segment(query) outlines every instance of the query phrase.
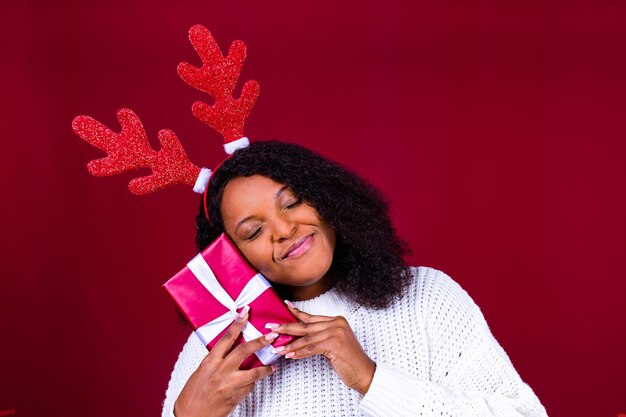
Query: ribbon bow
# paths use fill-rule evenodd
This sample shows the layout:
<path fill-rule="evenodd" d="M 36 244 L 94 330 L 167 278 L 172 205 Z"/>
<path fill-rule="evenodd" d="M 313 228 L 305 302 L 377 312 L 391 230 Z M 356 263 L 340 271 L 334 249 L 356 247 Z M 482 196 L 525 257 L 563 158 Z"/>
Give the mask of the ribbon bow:
<path fill-rule="evenodd" d="M 212 341 L 236 319 L 238 315 L 237 310 L 249 304 L 257 298 L 271 286 L 262 274 L 258 273 L 248 282 L 239 295 L 234 301 L 219 283 L 210 267 L 204 258 L 199 253 L 186 265 L 203 286 L 223 305 L 230 310 L 206 324 L 198 328 L 195 332 L 205 345 Z M 267 365 L 276 361 L 280 355 L 272 353 L 272 346 L 268 345 L 254 353 L 263 364 Z M 264 335 L 248 321 L 242 331 L 244 340 L 249 341 Z"/>

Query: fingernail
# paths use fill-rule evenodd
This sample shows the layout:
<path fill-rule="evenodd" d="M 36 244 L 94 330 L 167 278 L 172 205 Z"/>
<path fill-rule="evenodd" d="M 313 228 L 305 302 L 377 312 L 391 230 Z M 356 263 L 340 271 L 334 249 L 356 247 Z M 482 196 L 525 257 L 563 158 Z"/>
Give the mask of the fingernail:
<path fill-rule="evenodd" d="M 295 308 L 295 307 L 292 302 L 288 300 L 284 300 L 285 304 L 291 308 Z"/>
<path fill-rule="evenodd" d="M 269 341 L 273 340 L 278 337 L 278 334 L 273 332 L 272 332 L 265 335 L 265 339 Z"/>
<path fill-rule="evenodd" d="M 276 365 L 271 365 L 272 372 L 275 372 L 277 368 Z"/>
<path fill-rule="evenodd" d="M 270 329 L 275 329 L 279 327 L 279 324 L 275 323 L 266 323 L 265 326 L 265 328 Z"/>
<path fill-rule="evenodd" d="M 284 356 L 289 359 L 293 358 L 293 357 L 295 353 L 296 352 L 291 352 L 286 355 Z"/>
<path fill-rule="evenodd" d="M 247 304 L 240 312 L 238 316 L 240 318 L 238 319 L 243 319 L 247 314 L 249 312 L 250 308 Z"/>
<path fill-rule="evenodd" d="M 280 346 L 273 348 L 273 353 L 277 353 L 276 354 L 281 352 L 285 350 L 285 346 Z"/>

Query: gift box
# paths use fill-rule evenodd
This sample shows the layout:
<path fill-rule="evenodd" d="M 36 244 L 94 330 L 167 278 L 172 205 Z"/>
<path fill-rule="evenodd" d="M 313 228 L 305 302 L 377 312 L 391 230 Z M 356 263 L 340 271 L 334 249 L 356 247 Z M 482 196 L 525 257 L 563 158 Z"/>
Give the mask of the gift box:
<path fill-rule="evenodd" d="M 266 323 L 281 323 L 298 322 L 272 288 L 266 278 L 251 266 L 228 237 L 223 233 L 205 249 L 195 257 L 178 273 L 163 285 L 165 289 L 202 341 L 210 351 L 233 322 L 243 307 L 250 305 L 249 319 L 234 346 L 259 337 L 272 331 L 264 327 Z M 246 369 L 274 363 L 281 356 L 272 352 L 272 346 L 277 347 L 290 343 L 294 338 L 288 335 L 279 335 L 275 341 L 244 360 L 239 369 Z"/>

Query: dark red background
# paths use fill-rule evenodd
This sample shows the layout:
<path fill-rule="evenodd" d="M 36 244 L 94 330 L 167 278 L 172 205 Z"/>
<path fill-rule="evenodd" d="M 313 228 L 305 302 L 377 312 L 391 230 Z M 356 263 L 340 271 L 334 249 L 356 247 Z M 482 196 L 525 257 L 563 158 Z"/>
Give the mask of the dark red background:
<path fill-rule="evenodd" d="M 414 250 L 410 263 L 443 269 L 465 287 L 481 307 L 493 331 L 524 379 L 533 387 L 552 417 L 614 416 L 626 410 L 626 315 L 624 262 L 626 251 L 626 180 L 624 115 L 626 111 L 626 3 L 618 1 L 315 1 L 152 1 L 50 2 L 2 2 L 0 24 L 2 82 L 2 286 L 0 294 L 0 410 L 16 407 L 18 416 L 157 416 L 173 363 L 189 331 L 177 323 L 175 310 L 160 286 L 194 255 L 194 218 L 198 198 L 182 186 L 139 199 L 125 189 L 131 175 L 97 180 L 86 173 L 85 164 L 102 154 L 76 138 L 69 127 L 73 116 L 86 113 L 117 129 L 115 110 L 128 106 L 139 114 L 152 140 L 160 128 L 175 129 L 195 163 L 211 166 L 222 157 L 220 137 L 191 116 L 192 101 L 205 98 L 177 78 L 176 67 L 181 60 L 198 61 L 187 39 L 187 28 L 199 22 L 210 28 L 223 48 L 236 38 L 246 41 L 249 51 L 243 77 L 258 79 L 263 90 L 245 130 L 253 138 L 275 138 L 304 145 L 351 167 L 384 191 L 392 206 L 395 225 Z"/>

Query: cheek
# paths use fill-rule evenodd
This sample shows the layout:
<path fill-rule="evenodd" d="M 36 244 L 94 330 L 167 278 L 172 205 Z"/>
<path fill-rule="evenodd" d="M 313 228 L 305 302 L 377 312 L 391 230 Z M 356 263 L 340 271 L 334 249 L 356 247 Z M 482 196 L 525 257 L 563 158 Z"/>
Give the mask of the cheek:
<path fill-rule="evenodd" d="M 273 264 L 264 260 L 262 260 L 254 264 L 253 262 L 253 266 L 262 274 L 268 279 L 272 277 L 273 275 Z"/>
<path fill-rule="evenodd" d="M 272 271 L 274 267 L 274 264 L 272 260 L 272 248 L 258 243 L 256 244 L 250 244 L 246 249 L 242 249 L 242 253 L 251 264 L 256 269 L 264 275 L 266 275 Z"/>
<path fill-rule="evenodd" d="M 322 219 L 320 219 L 320 229 L 324 239 L 327 251 L 329 250 L 331 257 L 334 251 L 336 244 L 336 234 L 333 228 L 327 223 Z"/>
<path fill-rule="evenodd" d="M 320 266 L 327 268 L 329 267 L 333 260 L 334 256 L 335 243 L 335 239 L 334 234 L 329 233 L 325 236 L 325 240 L 321 246 L 319 254 L 319 262 Z"/>

